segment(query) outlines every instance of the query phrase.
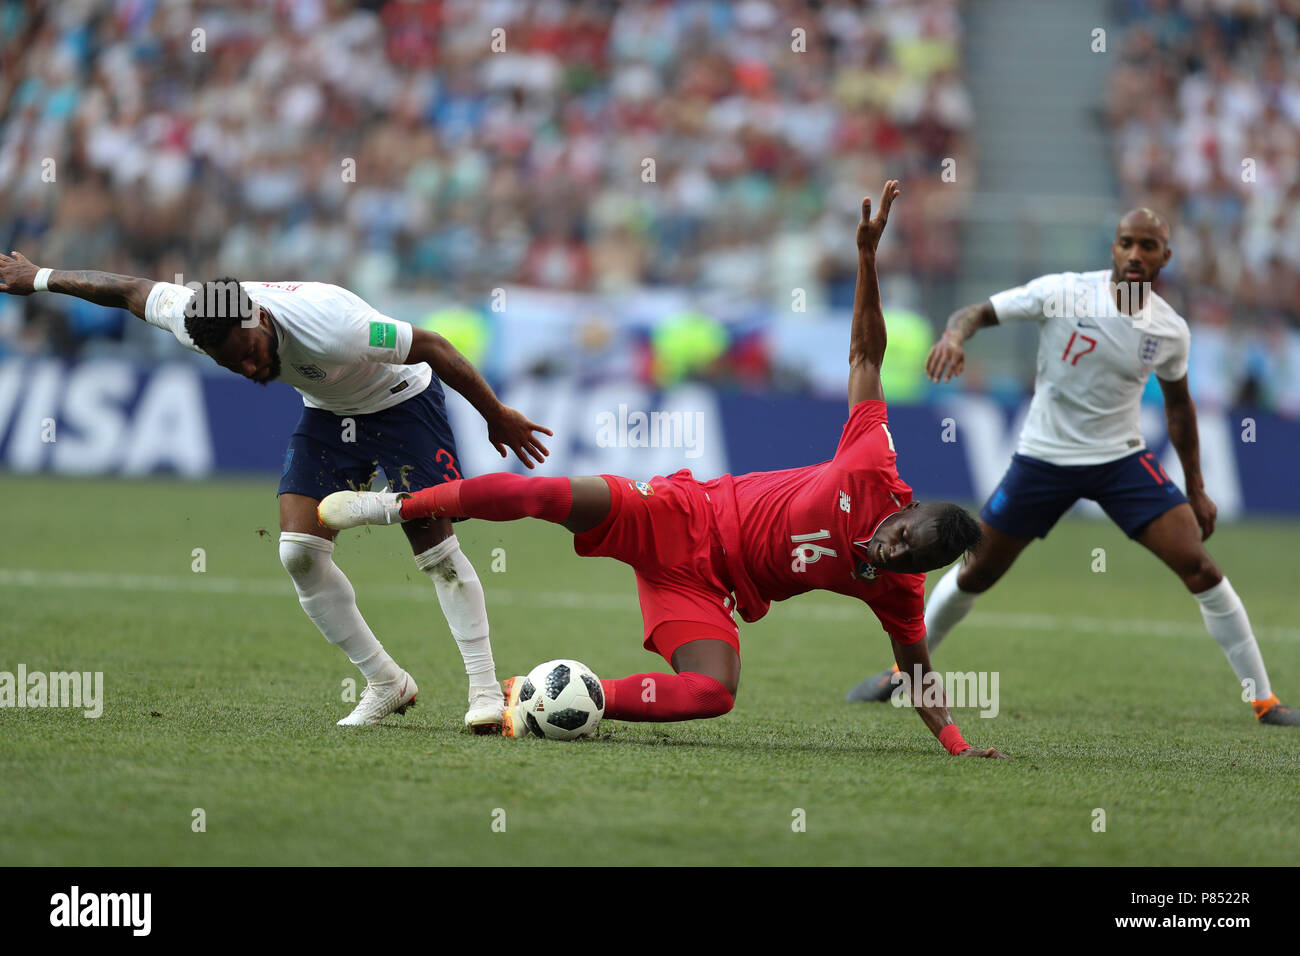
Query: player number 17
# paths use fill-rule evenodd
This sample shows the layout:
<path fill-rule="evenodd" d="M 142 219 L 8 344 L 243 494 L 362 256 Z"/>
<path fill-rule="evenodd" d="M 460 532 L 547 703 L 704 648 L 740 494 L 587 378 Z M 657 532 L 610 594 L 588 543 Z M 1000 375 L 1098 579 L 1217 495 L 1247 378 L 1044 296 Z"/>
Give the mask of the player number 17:
<path fill-rule="evenodd" d="M 1096 349 L 1097 344 L 1097 340 L 1091 337 L 1081 335 L 1077 332 L 1073 332 L 1062 355 L 1062 360 L 1068 360 L 1072 366 L 1077 365 L 1078 359 Z M 1072 359 L 1068 358 L 1072 349 L 1075 344 L 1077 338 L 1081 343 L 1087 343 L 1087 348 L 1081 348 L 1075 352 Z"/>

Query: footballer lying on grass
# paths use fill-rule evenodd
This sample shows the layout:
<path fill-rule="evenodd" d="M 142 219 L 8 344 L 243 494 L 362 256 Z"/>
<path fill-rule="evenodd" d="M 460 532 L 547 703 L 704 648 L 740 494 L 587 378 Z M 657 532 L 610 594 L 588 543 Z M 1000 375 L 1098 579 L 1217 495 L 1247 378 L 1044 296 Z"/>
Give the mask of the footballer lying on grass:
<path fill-rule="evenodd" d="M 927 358 L 926 370 L 933 381 L 948 381 L 964 368 L 963 342 L 979 329 L 1013 321 L 1036 321 L 1041 329 L 1034 397 L 1011 466 L 981 512 L 982 542 L 964 562 L 947 573 L 934 588 L 925 612 L 929 646 L 932 651 L 970 610 L 978 596 L 994 585 L 1035 538 L 1045 538 L 1058 519 L 1081 497 L 1095 500 L 1132 540 L 1141 543 L 1173 571 L 1197 601 L 1207 630 L 1224 652 L 1260 724 L 1300 727 L 1300 713 L 1275 696 L 1243 602 L 1203 545 L 1214 531 L 1217 509 L 1205 490 L 1200 468 L 1197 419 L 1187 380 L 1190 334 L 1186 322 L 1150 288 L 1171 256 L 1169 227 L 1159 215 L 1143 207 L 1126 213 L 1116 228 L 1110 270 L 1047 275 L 957 311 Z M 1175 485 L 1145 443 L 1139 425 L 1141 394 L 1153 370 L 1164 395 L 1169 437 L 1185 471 L 1186 495 Z M 849 700 L 888 700 L 895 681 L 892 669 L 865 680 L 849 692 Z"/>
<path fill-rule="evenodd" d="M 875 267 L 875 252 L 898 187 L 890 180 L 875 219 L 866 199 L 857 233 L 859 260 L 849 361 L 849 416 L 833 460 L 808 467 L 695 481 L 687 470 L 646 482 L 610 475 L 571 478 L 488 475 L 448 483 L 411 494 L 343 491 L 325 497 L 319 508 L 321 523 L 336 529 L 437 517 L 462 516 L 498 521 L 532 517 L 560 524 L 575 535 L 574 548 L 580 555 L 613 557 L 634 567 L 644 622 L 644 647 L 665 657 L 676 674 L 640 674 L 602 682 L 606 717 L 634 721 L 676 721 L 720 716 L 733 708 L 741 666 L 735 609 L 747 623 L 761 619 L 771 602 L 822 588 L 866 601 L 892 639 L 895 658 L 904 673 L 922 675 L 911 692 L 920 717 L 951 754 L 1000 758 L 998 751 L 968 746 L 952 720 L 930 665 L 925 638 L 923 599 L 924 572 L 950 564 L 979 541 L 977 522 L 954 503 L 913 503 L 911 488 L 899 478 L 879 373 L 887 342 Z M 508 681 L 503 733 L 517 737 L 529 732 L 515 710 L 522 680 Z M 655 681 L 653 700 L 642 698 L 643 679 Z"/>
<path fill-rule="evenodd" d="M 368 680 L 355 708 L 339 725 L 373 725 L 415 703 L 417 684 L 385 651 L 359 612 L 351 583 L 333 559 L 335 532 L 319 524 L 316 509 L 321 497 L 343 488 L 367 487 L 379 465 L 390 481 L 418 489 L 460 477 L 455 440 L 446 416 L 442 381 L 463 394 L 488 422 L 488 437 L 504 458 L 507 446 L 530 468 L 549 454 L 533 432 L 552 433 L 501 403 L 474 367 L 443 337 L 382 315 L 349 290 L 325 283 L 209 281 L 199 289 L 102 272 L 40 269 L 17 252 L 0 256 L 0 291 L 19 296 L 48 290 L 123 309 L 172 334 L 187 348 L 207 354 L 220 365 L 259 384 L 282 380 L 299 391 L 305 407 L 287 449 L 278 491 L 281 533 L 278 552 L 306 613 L 327 640 L 342 649 Z M 464 724 L 478 734 L 499 731 L 505 702 L 495 674 L 483 588 L 446 518 L 434 517 L 404 525 L 418 567 L 432 579 L 446 620 L 461 652 L 469 680 L 469 705 Z"/>

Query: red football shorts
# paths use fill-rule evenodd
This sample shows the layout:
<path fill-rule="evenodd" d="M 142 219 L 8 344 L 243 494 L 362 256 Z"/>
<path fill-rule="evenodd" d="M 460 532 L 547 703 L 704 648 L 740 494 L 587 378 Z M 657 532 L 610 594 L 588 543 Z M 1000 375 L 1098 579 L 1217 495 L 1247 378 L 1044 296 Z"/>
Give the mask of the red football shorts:
<path fill-rule="evenodd" d="M 655 477 L 649 482 L 602 474 L 611 491 L 611 513 L 600 525 L 573 538 L 578 555 L 611 557 L 630 565 L 635 571 L 644 627 L 643 647 L 662 655 L 670 664 L 673 652 L 681 645 L 697 639 L 723 639 L 739 653 L 738 627 L 733 619 L 734 601 L 727 579 L 724 556 L 713 523 L 712 508 L 704 489 L 695 480 L 680 473 L 667 478 Z"/>

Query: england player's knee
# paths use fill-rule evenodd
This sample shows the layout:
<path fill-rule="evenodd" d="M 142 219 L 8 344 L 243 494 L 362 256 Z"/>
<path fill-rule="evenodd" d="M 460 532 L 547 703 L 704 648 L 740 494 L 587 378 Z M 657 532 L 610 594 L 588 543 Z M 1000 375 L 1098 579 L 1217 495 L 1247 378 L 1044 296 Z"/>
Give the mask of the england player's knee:
<path fill-rule="evenodd" d="M 279 544 L 279 556 L 282 564 L 296 584 L 304 583 L 317 576 L 323 563 L 332 562 L 333 542 L 310 534 L 294 532 L 281 532 Z"/>
<path fill-rule="evenodd" d="M 319 624 L 340 614 L 355 613 L 355 593 L 348 579 L 332 560 L 333 542 L 313 535 L 293 532 L 282 532 L 280 542 L 281 562 L 293 581 L 301 606 L 308 617 Z"/>
<path fill-rule="evenodd" d="M 1192 555 L 1183 560 L 1180 567 L 1175 569 L 1189 590 L 1193 593 L 1199 593 L 1214 587 L 1223 579 L 1223 574 L 1212 559 L 1202 550 L 1199 555 Z"/>
<path fill-rule="evenodd" d="M 418 568 L 431 577 L 439 588 L 464 588 L 477 582 L 477 577 L 472 566 L 461 550 L 458 539 L 454 534 L 432 547 L 416 555 L 414 559 Z"/>
<path fill-rule="evenodd" d="M 1006 570 L 976 563 L 969 563 L 962 566 L 957 579 L 957 587 L 963 592 L 970 594 L 980 594 L 992 587 Z"/>

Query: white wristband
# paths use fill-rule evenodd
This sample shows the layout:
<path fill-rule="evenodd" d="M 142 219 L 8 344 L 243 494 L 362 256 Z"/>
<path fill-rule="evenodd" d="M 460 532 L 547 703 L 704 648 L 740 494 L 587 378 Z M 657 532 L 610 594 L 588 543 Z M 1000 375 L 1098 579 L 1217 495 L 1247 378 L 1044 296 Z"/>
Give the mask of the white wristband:
<path fill-rule="evenodd" d="M 34 291 L 43 292 L 48 291 L 48 281 L 51 274 L 54 270 L 50 268 L 40 268 L 34 278 L 33 285 Z"/>

